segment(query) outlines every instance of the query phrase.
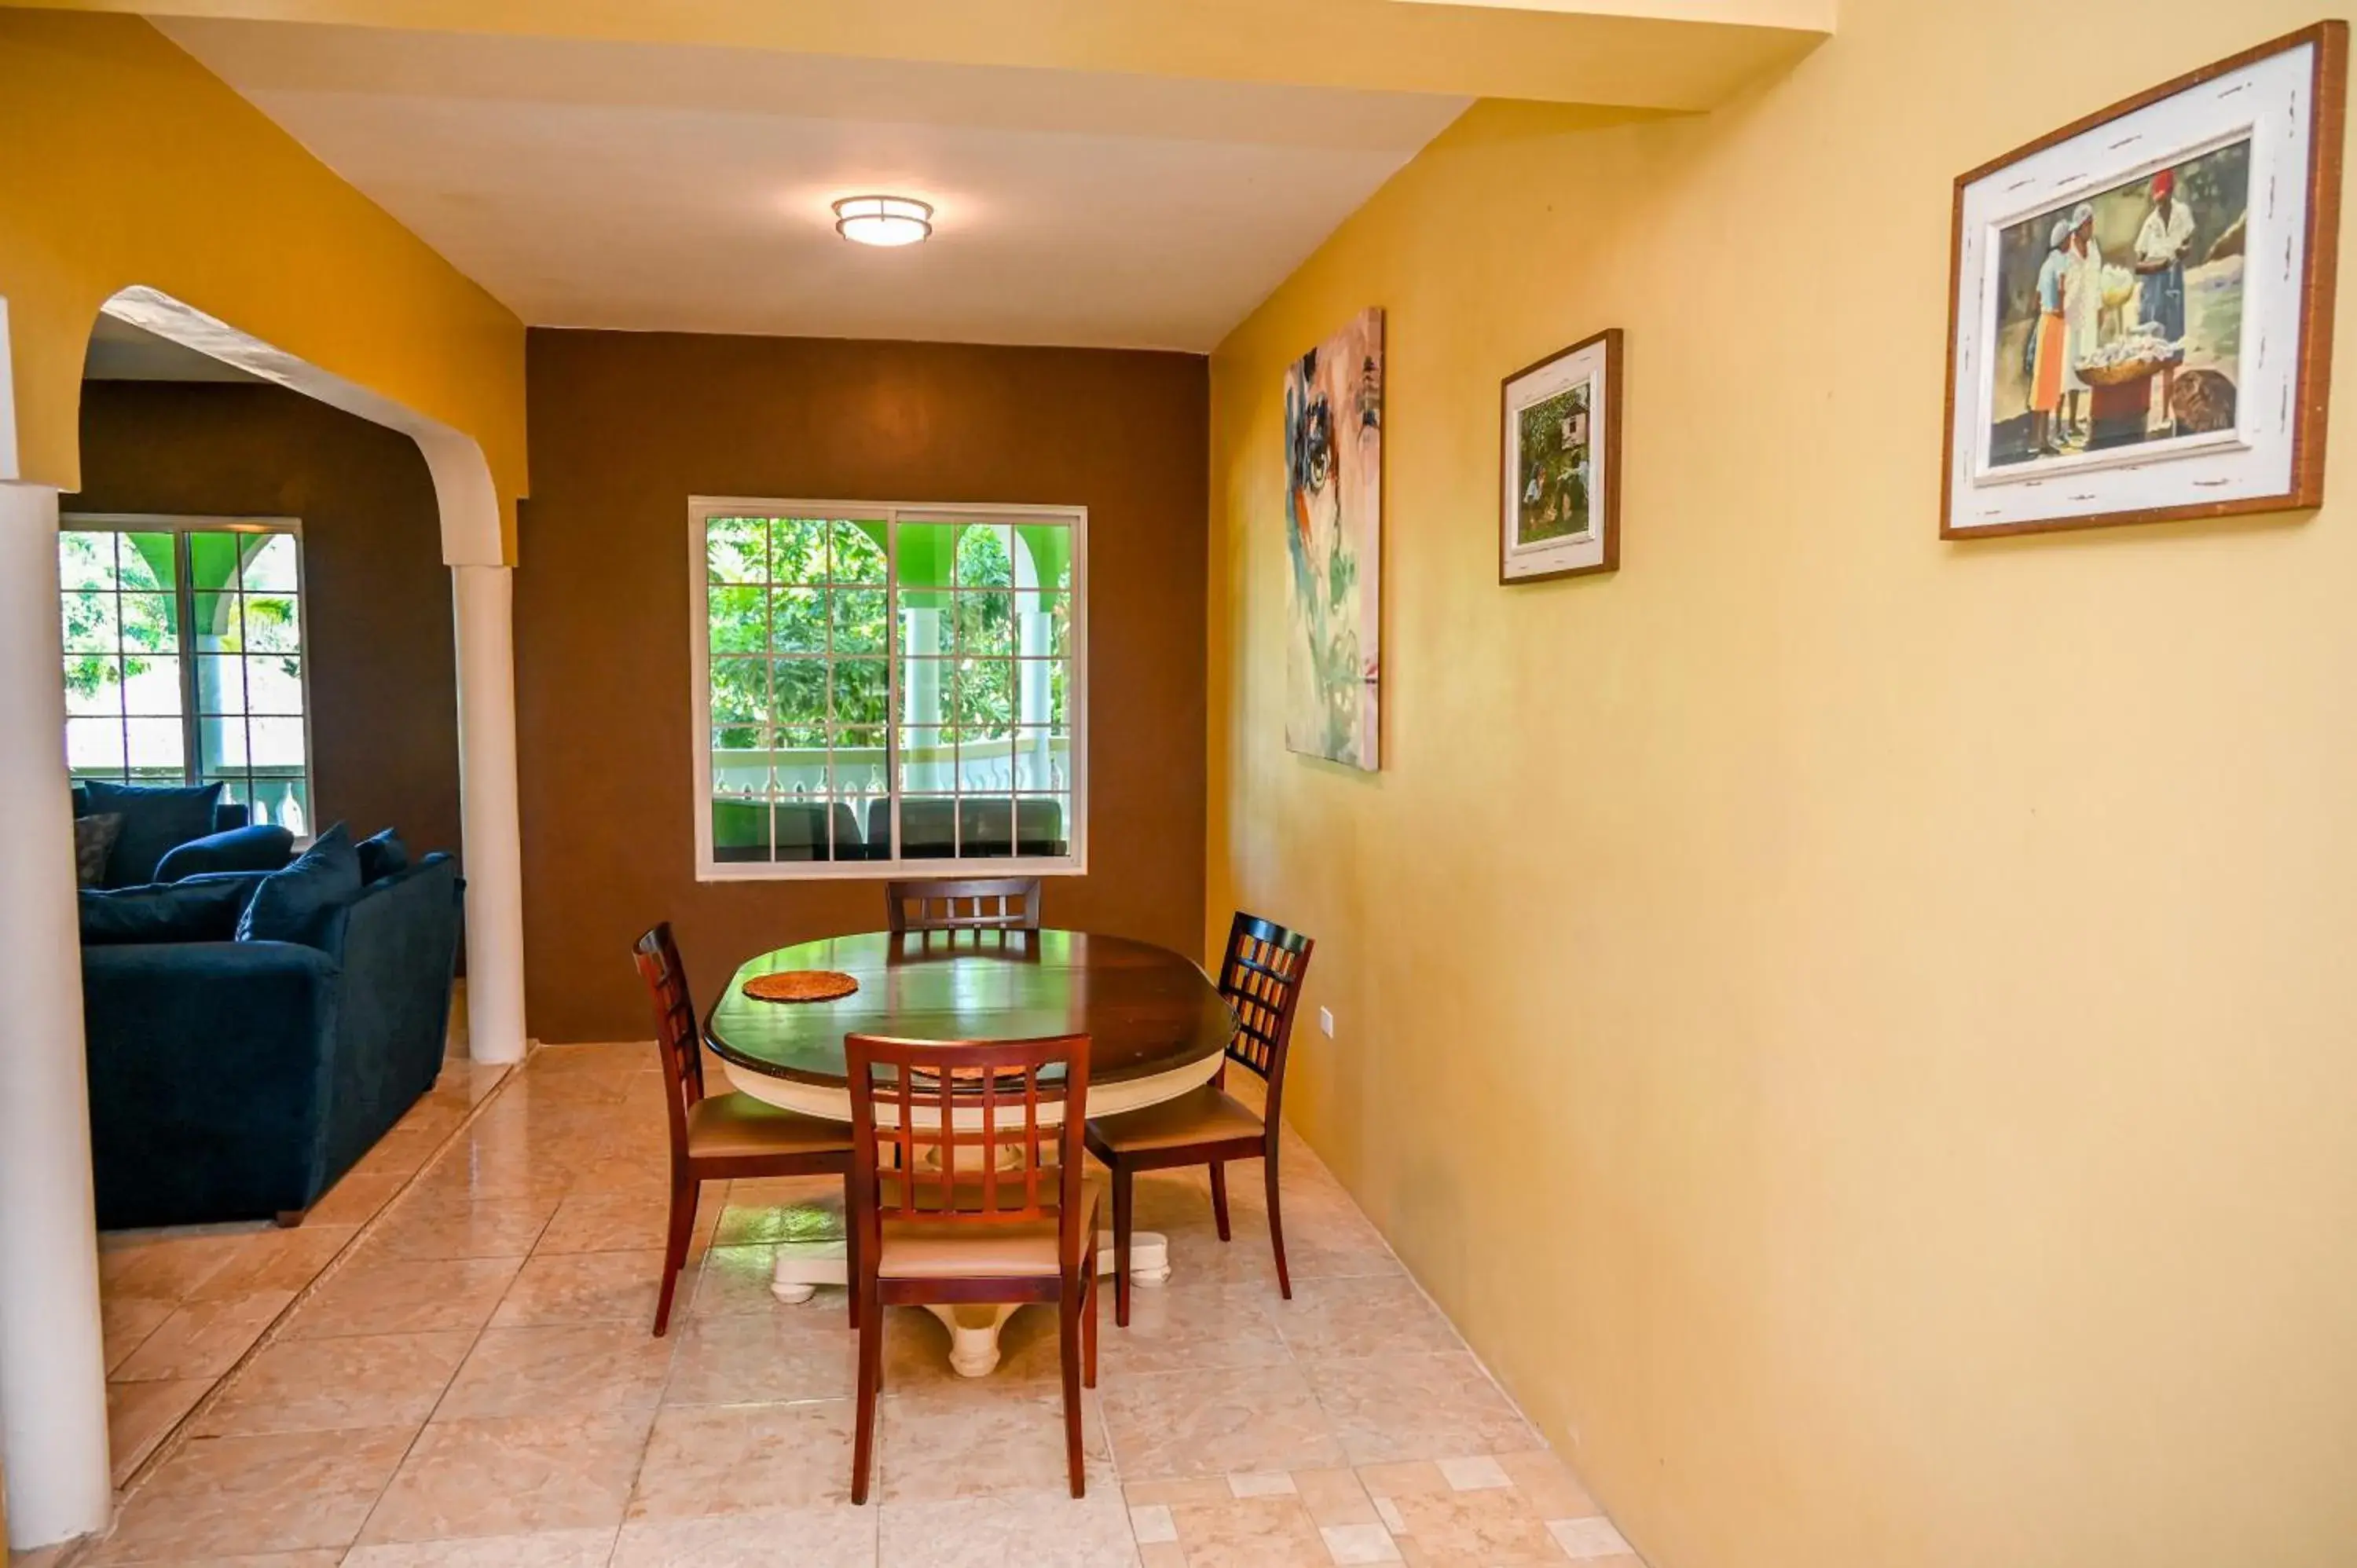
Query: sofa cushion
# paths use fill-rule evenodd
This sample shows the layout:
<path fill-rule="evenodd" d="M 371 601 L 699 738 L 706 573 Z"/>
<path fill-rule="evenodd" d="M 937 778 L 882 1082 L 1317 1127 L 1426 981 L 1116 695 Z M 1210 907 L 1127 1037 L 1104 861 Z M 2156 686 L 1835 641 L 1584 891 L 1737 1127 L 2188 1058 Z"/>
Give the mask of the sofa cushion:
<path fill-rule="evenodd" d="M 80 935 L 85 945 L 225 941 L 233 937 L 251 888 L 243 880 L 226 880 L 145 886 L 113 890 L 83 889 L 80 896 Z"/>
<path fill-rule="evenodd" d="M 122 816 L 114 812 L 96 815 L 77 815 L 74 823 L 77 885 L 84 888 L 95 888 L 103 885 L 108 862 L 123 825 Z"/>
<path fill-rule="evenodd" d="M 186 886 L 232 884 L 240 889 L 241 908 L 269 874 L 256 871 L 226 871 L 200 873 L 179 878 L 168 886 Z"/>
<path fill-rule="evenodd" d="M 220 783 L 184 787 L 130 786 L 92 779 L 83 783 L 90 814 L 117 813 L 124 817 L 124 826 L 108 863 L 107 886 L 118 887 L 151 883 L 158 862 L 175 846 L 214 832 L 214 815 L 222 787 Z"/>
<path fill-rule="evenodd" d="M 385 877 L 397 875 L 408 868 L 409 859 L 405 846 L 394 830 L 388 827 L 356 845 L 362 883 L 373 883 Z"/>
<path fill-rule="evenodd" d="M 285 868 L 264 877 L 236 926 L 235 936 L 240 941 L 276 940 L 322 948 L 332 916 L 356 896 L 362 886 L 358 854 L 340 822 L 320 835 L 302 856 Z"/>
<path fill-rule="evenodd" d="M 265 824 L 217 832 L 178 845 L 161 859 L 153 876 L 157 883 L 174 883 L 193 875 L 227 872 L 274 872 L 286 867 L 293 854 L 293 832 L 280 826 Z"/>

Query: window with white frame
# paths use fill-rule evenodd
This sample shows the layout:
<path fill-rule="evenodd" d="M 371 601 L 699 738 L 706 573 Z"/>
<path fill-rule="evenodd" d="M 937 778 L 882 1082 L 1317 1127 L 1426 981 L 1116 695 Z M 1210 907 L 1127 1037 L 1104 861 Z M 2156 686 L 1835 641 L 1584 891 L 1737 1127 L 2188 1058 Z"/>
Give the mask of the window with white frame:
<path fill-rule="evenodd" d="M 223 800 L 244 803 L 253 822 L 279 824 L 307 837 L 315 811 L 308 770 L 307 694 L 299 523 L 280 520 L 68 516 L 59 540 L 69 767 L 73 778 L 155 784 L 223 783 Z"/>
<path fill-rule="evenodd" d="M 903 868 L 952 875 L 960 862 L 991 872 L 1078 872 L 1085 867 L 1085 510 L 1074 508 L 917 507 L 828 502 L 698 499 L 690 505 L 699 876 L 710 878 L 875 875 Z"/>

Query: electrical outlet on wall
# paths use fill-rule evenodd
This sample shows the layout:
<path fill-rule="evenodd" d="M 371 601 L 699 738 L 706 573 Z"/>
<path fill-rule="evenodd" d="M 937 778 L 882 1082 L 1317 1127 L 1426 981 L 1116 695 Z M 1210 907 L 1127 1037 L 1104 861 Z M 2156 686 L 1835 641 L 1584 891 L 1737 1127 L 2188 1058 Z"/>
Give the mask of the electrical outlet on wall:
<path fill-rule="evenodd" d="M 1321 1006 L 1318 1010 L 1318 1023 L 1321 1033 L 1329 1039 L 1333 1037 L 1335 1029 L 1333 1015 L 1330 1009 Z"/>

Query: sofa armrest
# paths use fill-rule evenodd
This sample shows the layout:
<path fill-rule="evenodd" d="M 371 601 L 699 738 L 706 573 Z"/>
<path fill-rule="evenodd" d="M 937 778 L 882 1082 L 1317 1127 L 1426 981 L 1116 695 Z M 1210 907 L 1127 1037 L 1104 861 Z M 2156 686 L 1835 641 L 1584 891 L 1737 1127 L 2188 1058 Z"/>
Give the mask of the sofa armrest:
<path fill-rule="evenodd" d="M 444 1064 L 459 930 L 462 881 L 447 854 L 426 854 L 415 866 L 370 884 L 350 904 L 329 938 L 343 967 L 340 1011 L 327 1149 L 327 1175 L 331 1180 L 364 1154 L 433 1084 Z"/>
<path fill-rule="evenodd" d="M 284 868 L 292 857 L 294 838 L 290 831 L 281 826 L 264 824 L 223 830 L 183 843 L 167 852 L 157 864 L 153 881 L 168 884 L 197 874 L 225 872 L 272 872 Z"/>
<path fill-rule="evenodd" d="M 88 948 L 82 952 L 86 1040 L 99 1220 L 103 1229 L 264 1218 L 309 1207 L 322 1181 L 321 1137 L 339 1010 L 341 972 L 334 959 L 311 948 L 274 942 L 199 942 Z"/>

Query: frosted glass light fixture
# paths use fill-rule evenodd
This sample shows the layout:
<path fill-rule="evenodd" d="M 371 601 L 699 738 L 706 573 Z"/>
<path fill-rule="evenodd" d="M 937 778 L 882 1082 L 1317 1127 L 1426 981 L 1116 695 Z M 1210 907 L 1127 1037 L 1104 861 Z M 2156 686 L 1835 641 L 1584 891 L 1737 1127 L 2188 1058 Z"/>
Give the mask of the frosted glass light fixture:
<path fill-rule="evenodd" d="M 931 205 L 913 199 L 877 195 L 840 199 L 832 204 L 836 218 L 835 228 L 845 239 L 871 246 L 896 247 L 920 242 L 931 235 Z"/>

